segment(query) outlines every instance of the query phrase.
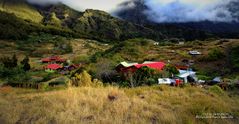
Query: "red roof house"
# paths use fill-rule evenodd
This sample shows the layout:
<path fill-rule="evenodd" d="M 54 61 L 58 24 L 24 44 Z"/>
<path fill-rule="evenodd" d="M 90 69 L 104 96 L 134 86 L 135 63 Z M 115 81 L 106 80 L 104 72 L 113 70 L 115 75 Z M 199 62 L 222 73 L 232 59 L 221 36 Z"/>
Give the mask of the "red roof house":
<path fill-rule="evenodd" d="M 163 71 L 163 67 L 164 68 L 166 64 L 163 62 L 150 62 L 152 63 L 147 63 L 143 64 L 145 63 L 141 64 L 139 64 L 133 65 L 138 69 L 142 67 L 146 67 L 145 66 L 153 69 L 161 71 L 162 69 Z"/>
<path fill-rule="evenodd" d="M 139 69 L 146 66 L 147 67 L 157 70 L 161 71 L 162 70 L 163 70 L 166 64 L 163 62 L 146 62 L 148 63 L 139 64 L 135 64 L 128 67 L 123 68 L 122 67 L 120 71 L 123 72 L 134 72 Z"/>
<path fill-rule="evenodd" d="M 46 66 L 45 65 L 44 69 L 56 70 L 62 68 L 62 66 L 58 64 L 50 64 Z"/>
<path fill-rule="evenodd" d="M 66 62 L 66 59 L 64 59 L 58 56 L 51 56 L 53 57 L 43 58 L 41 61 L 44 63 L 48 63 L 53 62 L 62 63 Z"/>

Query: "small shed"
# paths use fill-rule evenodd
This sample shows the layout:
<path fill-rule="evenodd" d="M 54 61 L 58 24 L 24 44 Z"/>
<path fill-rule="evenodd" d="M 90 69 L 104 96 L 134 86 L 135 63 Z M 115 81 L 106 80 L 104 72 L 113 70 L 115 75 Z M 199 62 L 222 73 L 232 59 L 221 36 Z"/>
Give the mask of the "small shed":
<path fill-rule="evenodd" d="M 192 55 L 201 55 L 201 52 L 194 50 L 193 51 L 189 51 L 189 54 Z"/>
<path fill-rule="evenodd" d="M 196 72 L 189 70 L 179 70 L 180 75 L 179 73 L 178 77 L 183 79 L 185 83 L 188 83 L 189 81 L 189 79 L 191 79 L 195 81 L 197 80 L 196 73 Z"/>
<path fill-rule="evenodd" d="M 171 79 L 167 78 L 159 78 L 158 80 L 158 84 L 171 84 Z"/>

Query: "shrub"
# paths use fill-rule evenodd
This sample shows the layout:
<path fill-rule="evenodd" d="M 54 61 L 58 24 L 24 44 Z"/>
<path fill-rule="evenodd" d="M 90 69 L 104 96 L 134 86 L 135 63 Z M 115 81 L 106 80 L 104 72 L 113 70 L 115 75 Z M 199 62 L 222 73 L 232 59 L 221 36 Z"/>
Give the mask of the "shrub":
<path fill-rule="evenodd" d="M 215 86 L 211 86 L 209 89 L 209 91 L 218 95 L 223 95 L 224 93 L 224 91 L 217 85 L 213 85 Z"/>
<path fill-rule="evenodd" d="M 223 52 L 218 48 L 213 48 L 215 49 L 210 50 L 208 54 L 208 60 L 213 61 L 215 61 L 224 57 L 225 56 Z"/>
<path fill-rule="evenodd" d="M 85 55 L 81 55 L 81 56 L 76 57 L 73 59 L 73 63 L 88 63 L 90 58 L 89 57 Z"/>
<path fill-rule="evenodd" d="M 235 70 L 239 70 L 239 46 L 232 48 L 231 52 L 230 53 L 230 59 L 232 66 Z"/>
<path fill-rule="evenodd" d="M 24 71 L 28 71 L 32 68 L 31 67 L 29 63 L 29 57 L 27 55 L 21 62 L 21 64 L 24 66 L 22 67 Z"/>
<path fill-rule="evenodd" d="M 175 66 L 171 65 L 167 64 L 169 65 L 165 65 L 167 66 L 163 69 L 166 71 L 171 75 L 168 76 L 179 74 L 179 72 L 177 68 Z"/>
<path fill-rule="evenodd" d="M 4 67 L 9 68 L 13 68 L 17 67 L 17 63 L 18 61 L 16 55 L 15 54 L 11 57 L 13 58 L 5 57 L 4 57 L 0 59 L 0 63 L 2 63 Z"/>
<path fill-rule="evenodd" d="M 141 67 L 141 68 L 137 70 L 137 71 L 133 73 L 134 72 L 129 72 L 128 75 L 127 79 L 129 80 L 122 82 L 123 84 L 121 85 L 127 86 L 127 84 L 124 84 L 128 82 L 131 87 L 135 87 L 145 85 L 152 85 L 157 83 L 156 79 L 159 77 L 155 76 L 160 72 L 157 72 L 156 70 L 146 67 Z"/>
<path fill-rule="evenodd" d="M 23 84 L 27 83 L 30 79 L 30 76 L 23 70 L 21 66 L 18 66 L 10 69 L 3 66 L 5 65 L 1 64 L 0 65 L 0 78 L 4 79 L 4 81 L 5 79 L 7 83 L 12 86 L 16 86 L 18 84 Z"/>
<path fill-rule="evenodd" d="M 68 83 L 69 86 L 81 86 L 86 87 L 93 86 L 91 75 L 87 73 L 84 69 L 80 69 L 78 70 L 71 75 L 71 79 Z"/>

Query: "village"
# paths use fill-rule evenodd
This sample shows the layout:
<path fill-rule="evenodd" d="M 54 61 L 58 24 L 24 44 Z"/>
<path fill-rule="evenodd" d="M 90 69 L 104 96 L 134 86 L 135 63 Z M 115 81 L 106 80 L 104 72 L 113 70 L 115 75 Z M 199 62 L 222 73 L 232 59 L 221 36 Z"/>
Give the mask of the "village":
<path fill-rule="evenodd" d="M 65 54 L 45 54 L 41 57 L 30 57 L 29 62 L 31 68 L 27 73 L 30 77 L 24 81 L 18 82 L 15 81 L 10 85 L 15 86 L 24 86 L 21 84 L 17 84 L 24 82 L 28 83 L 32 86 L 39 88 L 41 84 L 56 87 L 65 87 L 69 79 L 75 76 L 74 74 L 80 70 L 86 70 L 92 78 L 91 80 L 97 79 L 103 82 L 103 84 L 115 84 L 121 87 L 133 87 L 149 85 L 159 85 L 182 86 L 186 84 L 201 87 L 212 85 L 217 85 L 226 90 L 232 86 L 238 87 L 237 81 L 229 80 L 222 76 L 227 73 L 227 69 L 219 70 L 220 66 L 223 66 L 226 60 L 221 61 L 220 57 L 224 57 L 224 54 L 214 48 L 213 43 L 214 44 L 223 51 L 222 43 L 225 46 L 238 43 L 234 41 L 216 41 L 209 43 L 213 45 L 203 46 L 203 42 L 186 42 L 178 41 L 178 43 L 170 44 L 161 44 L 152 40 L 138 39 L 134 39 L 123 42 L 119 45 L 113 46 L 109 44 L 102 44 L 95 41 L 72 41 L 73 47 L 73 53 Z M 191 43 L 202 45 L 195 47 Z M 114 51 L 116 49 L 121 49 L 118 53 Z M 218 67 L 211 66 L 213 64 L 217 65 Z M 219 52 L 217 56 L 211 56 L 216 54 Z M 55 48 L 51 48 L 53 52 Z M 12 52 L 9 51 L 11 57 Z"/>
<path fill-rule="evenodd" d="M 217 85 L 224 89 L 227 89 L 220 77 L 215 77 L 214 79 L 210 80 L 202 80 L 198 79 L 197 74 L 198 73 L 191 68 L 189 67 L 193 66 L 194 62 L 193 60 L 185 60 L 180 64 L 174 65 L 170 63 L 170 60 L 167 61 L 144 61 L 143 63 L 131 62 L 127 62 L 123 61 L 116 65 L 114 69 L 119 75 L 124 77 L 124 79 L 128 79 L 141 68 L 146 67 L 150 69 L 152 69 L 158 72 L 162 72 L 163 71 L 169 66 L 174 69 L 175 69 L 176 72 L 169 72 L 169 75 L 165 76 L 158 77 L 157 80 L 157 84 L 160 85 L 164 84 L 172 86 L 181 86 L 185 84 L 197 85 L 202 87 L 204 85 Z M 62 75 L 67 75 L 71 73 L 71 72 L 81 68 L 85 66 L 84 64 L 80 63 L 75 64 L 70 61 L 70 60 L 63 58 L 59 56 L 51 56 L 46 58 L 42 58 L 41 61 L 44 70 L 48 73 L 58 73 Z M 193 57 L 201 55 L 202 53 L 196 50 L 192 50 L 194 51 L 187 51 L 189 52 L 187 53 Z"/>
<path fill-rule="evenodd" d="M 24 47 L 36 47 L 34 51 L 19 50 L 15 48 L 15 44 L 6 42 L 2 42 L 6 47 L 0 49 L 1 61 L 5 63 L 0 64 L 0 72 L 1 76 L 0 81 L 0 108 L 2 113 L 6 112 L 16 116 L 15 122 L 17 122 L 26 111 L 21 109 L 23 107 L 31 111 L 25 116 L 29 117 L 34 116 L 41 117 L 51 115 L 57 116 L 60 121 L 65 123 L 65 117 L 71 118 L 73 114 L 77 113 L 75 117 L 82 117 L 83 122 L 98 121 L 104 115 L 110 118 L 116 117 L 121 119 L 134 117 L 132 122 L 143 117 L 147 119 L 151 122 L 153 118 L 168 118 L 173 121 L 178 120 L 178 113 L 184 112 L 187 116 L 179 116 L 186 124 L 192 117 L 192 122 L 198 122 L 195 116 L 201 117 L 199 113 L 220 111 L 224 112 L 233 111 L 228 117 L 237 117 L 238 113 L 238 99 L 239 77 L 236 71 L 238 54 L 238 48 L 233 49 L 233 47 L 238 45 L 238 40 L 216 40 L 205 43 L 204 41 L 184 42 L 170 43 L 172 42 L 158 43 L 152 40 L 138 39 L 128 40 L 115 45 L 109 44 L 108 45 L 94 41 L 81 39 L 71 41 L 72 47 L 72 52 L 68 53 L 57 52 L 53 43 L 46 43 L 42 45 L 26 46 Z M 235 62 L 229 63 L 231 57 L 227 52 L 228 48 L 232 48 Z M 62 109 L 65 112 L 63 120 L 60 114 Z M 85 111 L 84 115 L 80 114 Z M 5 116 L 1 118 L 9 118 Z M 48 122 L 47 118 L 44 122 Z"/>
<path fill-rule="evenodd" d="M 0 124 L 239 124 L 239 0 L 99 0 L 0 0 Z"/>

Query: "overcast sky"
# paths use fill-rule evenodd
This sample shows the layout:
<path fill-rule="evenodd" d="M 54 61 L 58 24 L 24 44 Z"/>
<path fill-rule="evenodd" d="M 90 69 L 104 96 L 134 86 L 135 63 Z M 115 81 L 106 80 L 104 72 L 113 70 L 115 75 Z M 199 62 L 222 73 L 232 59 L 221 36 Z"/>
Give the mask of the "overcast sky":
<path fill-rule="evenodd" d="M 27 0 L 30 2 L 36 3 L 44 5 L 45 4 L 61 2 L 69 6 L 70 6 L 75 9 L 78 10 L 82 11 L 86 9 L 94 9 L 103 10 L 107 12 L 111 12 L 115 10 L 119 4 L 124 2 L 128 0 Z"/>
<path fill-rule="evenodd" d="M 231 15 L 232 15 L 225 7 L 225 5 L 229 3 L 228 2 L 233 0 L 145 0 L 146 5 L 150 10 L 145 12 L 148 16 L 148 18 L 154 21 L 159 22 L 175 22 L 200 21 L 204 20 L 217 21 L 232 21 L 233 19 Z M 28 0 L 28 1 L 39 4 L 44 5 L 44 4 L 55 3 L 61 2 L 75 9 L 80 11 L 84 11 L 86 9 L 96 9 L 105 11 L 111 13 L 118 9 L 124 9 L 121 5 L 120 8 L 119 8 L 119 4 L 120 4 L 127 1 L 131 1 L 133 0 Z M 134 7 L 133 2 L 131 3 L 133 4 L 129 4 L 124 8 L 132 7 Z"/>

